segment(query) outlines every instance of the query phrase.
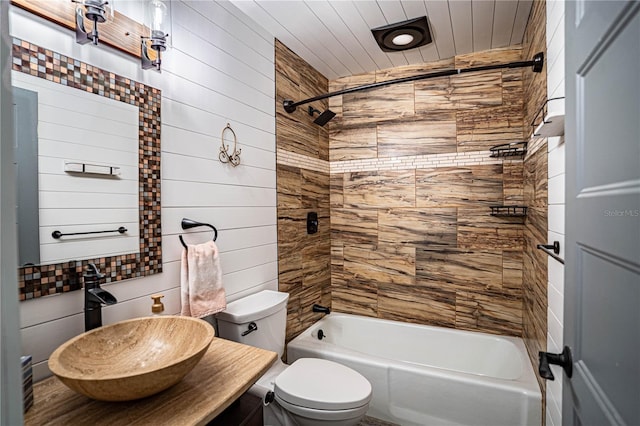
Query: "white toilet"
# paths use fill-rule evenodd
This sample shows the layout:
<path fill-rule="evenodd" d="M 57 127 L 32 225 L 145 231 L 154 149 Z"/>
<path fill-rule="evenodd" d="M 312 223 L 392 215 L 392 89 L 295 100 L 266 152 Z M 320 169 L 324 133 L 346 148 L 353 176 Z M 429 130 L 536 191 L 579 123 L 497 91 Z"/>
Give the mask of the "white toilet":
<path fill-rule="evenodd" d="M 299 359 L 289 366 L 283 363 L 280 358 L 284 351 L 286 328 L 286 307 L 289 295 L 282 292 L 264 290 L 228 304 L 226 310 L 217 314 L 219 337 L 277 352 L 279 357 L 274 364 L 256 383 L 249 391 L 267 400 L 275 400 L 264 407 L 264 426 L 306 426 L 327 425 L 346 426 L 357 425 L 364 416 L 368 408 L 373 389 L 367 379 L 357 372 L 336 362 L 313 358 L 305 358 Z"/>

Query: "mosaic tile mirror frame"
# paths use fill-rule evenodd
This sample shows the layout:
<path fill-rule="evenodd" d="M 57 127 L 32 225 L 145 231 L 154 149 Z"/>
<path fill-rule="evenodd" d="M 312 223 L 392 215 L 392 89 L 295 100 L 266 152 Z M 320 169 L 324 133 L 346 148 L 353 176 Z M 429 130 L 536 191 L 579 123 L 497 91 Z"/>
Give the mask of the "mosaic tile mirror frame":
<path fill-rule="evenodd" d="M 22 266 L 18 269 L 19 291 L 19 300 L 27 300 L 57 293 L 68 292 L 82 288 L 81 274 L 87 264 L 95 263 L 106 277 L 108 283 L 162 272 L 160 148 L 161 144 L 161 91 L 157 89 L 14 37 L 12 49 L 13 70 L 24 73 L 138 107 L 139 173 L 139 191 L 138 202 L 140 235 L 138 252 L 104 257 L 71 261 L 55 264 Z"/>

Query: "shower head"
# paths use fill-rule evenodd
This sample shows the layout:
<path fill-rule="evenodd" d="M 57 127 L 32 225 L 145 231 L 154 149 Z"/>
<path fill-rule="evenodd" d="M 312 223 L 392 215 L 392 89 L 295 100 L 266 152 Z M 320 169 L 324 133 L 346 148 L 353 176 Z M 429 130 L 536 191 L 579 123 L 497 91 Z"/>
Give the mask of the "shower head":
<path fill-rule="evenodd" d="M 323 112 L 320 111 L 316 109 L 309 105 L 308 110 L 309 115 L 313 116 L 314 113 L 320 113 L 320 115 L 314 120 L 314 124 L 316 124 L 320 126 L 324 126 L 328 122 L 335 117 L 335 113 L 328 109 Z"/>
<path fill-rule="evenodd" d="M 314 121 L 314 123 L 320 126 L 323 126 L 327 124 L 330 120 L 334 118 L 336 114 L 330 110 L 328 109 L 327 109 L 318 116 Z"/>

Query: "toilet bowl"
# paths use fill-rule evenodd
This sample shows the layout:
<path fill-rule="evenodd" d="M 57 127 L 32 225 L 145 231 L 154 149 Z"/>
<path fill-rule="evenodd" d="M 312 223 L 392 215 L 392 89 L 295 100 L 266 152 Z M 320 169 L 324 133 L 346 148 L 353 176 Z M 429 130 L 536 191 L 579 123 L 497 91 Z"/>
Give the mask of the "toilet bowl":
<path fill-rule="evenodd" d="M 315 426 L 319 425 L 346 426 L 357 425 L 364 416 L 368 408 L 372 393 L 370 384 L 365 377 L 353 370 L 336 362 L 314 358 L 302 358 L 287 366 L 279 358 L 274 364 L 256 383 L 249 391 L 265 399 L 264 422 L 265 426 Z M 219 337 L 277 352 L 280 358 L 283 354 L 286 329 L 286 308 L 288 293 L 265 290 L 227 304 L 226 310 L 217 314 Z"/>
<path fill-rule="evenodd" d="M 275 379 L 275 400 L 282 407 L 301 425 L 355 425 L 363 418 L 368 408 L 368 404 L 371 397 L 371 385 L 363 376 L 348 367 L 332 361 L 310 358 L 302 358 L 292 364 Z"/>

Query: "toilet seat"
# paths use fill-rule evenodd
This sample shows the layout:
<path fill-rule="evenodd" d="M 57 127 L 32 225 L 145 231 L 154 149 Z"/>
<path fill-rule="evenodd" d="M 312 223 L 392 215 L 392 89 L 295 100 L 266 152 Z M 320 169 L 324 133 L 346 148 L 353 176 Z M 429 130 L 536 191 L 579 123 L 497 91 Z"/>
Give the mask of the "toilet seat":
<path fill-rule="evenodd" d="M 312 358 L 303 358 L 297 360 L 276 378 L 274 391 L 276 399 L 286 409 L 308 411 L 321 410 L 329 416 L 333 410 L 337 416 L 342 411 L 355 411 L 359 408 L 364 408 L 365 412 L 371 398 L 372 390 L 370 383 L 359 373 L 341 364 L 328 360 Z"/>
<path fill-rule="evenodd" d="M 313 419 L 325 421 L 342 421 L 350 419 L 356 419 L 364 417 L 369 407 L 368 404 L 353 409 L 333 410 L 322 410 L 303 407 L 291 404 L 277 397 L 276 395 L 275 400 L 280 406 L 288 412 L 301 417 L 309 419 Z"/>

